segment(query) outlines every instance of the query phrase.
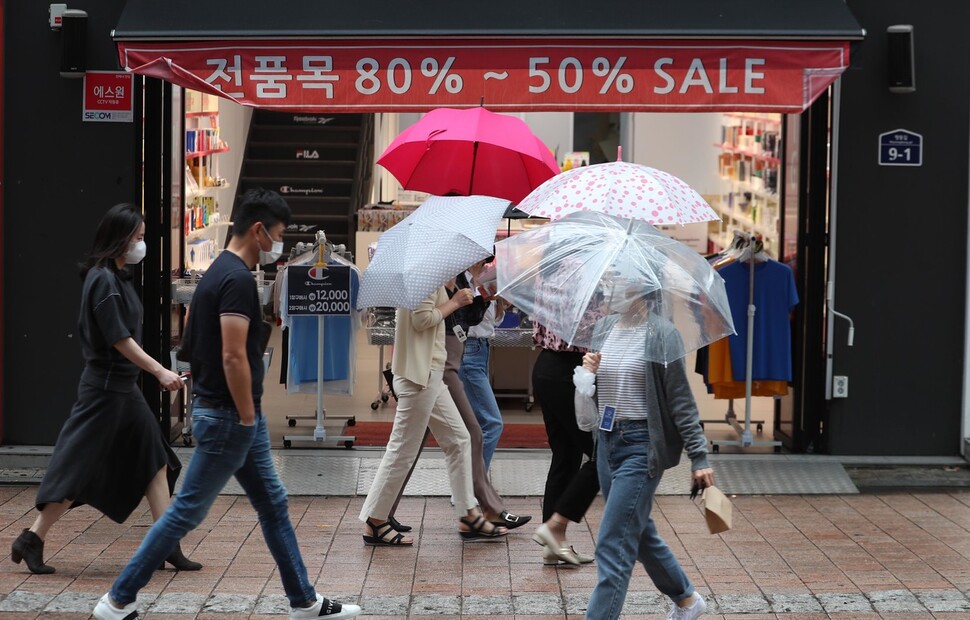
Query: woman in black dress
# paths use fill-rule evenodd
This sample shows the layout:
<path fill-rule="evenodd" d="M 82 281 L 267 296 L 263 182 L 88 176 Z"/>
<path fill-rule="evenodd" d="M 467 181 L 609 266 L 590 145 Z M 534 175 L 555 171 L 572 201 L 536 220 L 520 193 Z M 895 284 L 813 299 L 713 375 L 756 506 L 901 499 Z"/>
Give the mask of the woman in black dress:
<path fill-rule="evenodd" d="M 145 353 L 141 346 L 143 309 L 125 266 L 139 263 L 146 254 L 143 217 L 132 204 L 120 204 L 110 209 L 99 224 L 90 256 L 80 270 L 84 282 L 78 323 L 84 366 L 78 388 L 78 397 L 61 432 L 35 502 L 40 513 L 31 528 L 24 530 L 12 544 L 11 559 L 18 564 L 24 559 L 31 573 L 53 573 L 55 569 L 43 562 L 43 546 L 48 530 L 69 509 L 86 503 L 118 523 L 124 522 L 145 496 L 155 520 L 166 510 L 182 464 L 167 443 L 138 386 L 139 368 L 153 375 L 163 389 L 176 391 L 182 387 L 181 378 Z M 199 570 L 201 565 L 187 559 L 178 547 L 166 560 L 179 570 Z"/>

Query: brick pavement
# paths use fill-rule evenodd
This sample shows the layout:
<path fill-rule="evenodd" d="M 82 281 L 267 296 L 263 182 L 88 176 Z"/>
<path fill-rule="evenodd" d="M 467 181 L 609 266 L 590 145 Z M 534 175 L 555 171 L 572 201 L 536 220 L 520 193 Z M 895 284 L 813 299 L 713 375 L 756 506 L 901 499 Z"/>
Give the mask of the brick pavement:
<path fill-rule="evenodd" d="M 805 496 L 742 496 L 735 498 L 735 528 L 722 536 L 709 536 L 697 508 L 684 497 L 658 496 L 656 516 L 659 527 L 699 589 L 712 604 L 706 618 L 756 620 L 880 619 L 970 619 L 970 491 L 943 493 Z M 446 498 L 405 497 L 398 518 L 418 526 L 418 545 L 409 549 L 363 547 L 357 517 L 362 497 L 292 497 L 290 510 L 312 579 L 323 594 L 363 605 L 366 618 L 475 618 L 543 620 L 581 618 L 596 575 L 595 565 L 561 569 L 541 565 L 539 547 L 530 540 L 531 524 L 498 543 L 462 544 L 455 532 L 456 520 Z M 195 618 L 214 620 L 285 617 L 286 605 L 272 559 L 264 545 L 253 510 L 242 496 L 220 496 L 205 523 L 182 542 L 187 554 L 206 565 L 199 573 L 158 572 L 145 590 L 139 607 L 148 620 Z M 33 575 L 6 559 L 0 566 L 0 618 L 85 618 L 140 542 L 151 520 L 144 503 L 126 524 L 117 525 L 86 506 L 70 512 L 49 534 L 46 557 L 58 569 L 55 575 Z M 0 487 L 0 519 L 3 550 L 32 519 L 36 487 Z M 666 607 L 639 566 L 631 583 L 624 618 L 663 618 Z M 584 523 L 571 529 L 571 540 L 581 551 L 591 550 L 603 506 L 598 499 Z M 540 514 L 539 497 L 508 498 L 513 512 Z"/>

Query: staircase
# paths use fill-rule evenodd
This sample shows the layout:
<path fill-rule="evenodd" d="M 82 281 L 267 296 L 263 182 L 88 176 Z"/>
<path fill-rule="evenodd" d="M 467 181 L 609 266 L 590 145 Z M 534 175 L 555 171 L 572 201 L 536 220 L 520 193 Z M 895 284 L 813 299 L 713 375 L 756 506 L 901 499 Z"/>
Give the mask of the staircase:
<path fill-rule="evenodd" d="M 257 186 L 275 190 L 285 198 L 293 213 L 291 225 L 284 234 L 284 259 L 297 242 L 313 242 L 317 230 L 324 230 L 328 239 L 335 244 L 344 244 L 355 254 L 356 213 L 370 191 L 373 151 L 373 114 L 307 114 L 254 110 L 239 180 L 239 194 Z"/>

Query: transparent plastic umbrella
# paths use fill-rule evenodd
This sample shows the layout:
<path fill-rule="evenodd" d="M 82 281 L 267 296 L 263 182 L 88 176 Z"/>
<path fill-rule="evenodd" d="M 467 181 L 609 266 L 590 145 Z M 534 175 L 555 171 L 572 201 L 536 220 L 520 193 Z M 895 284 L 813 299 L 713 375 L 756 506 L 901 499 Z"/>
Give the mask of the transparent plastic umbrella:
<path fill-rule="evenodd" d="M 600 351 L 608 335 L 615 327 L 638 328 L 655 337 L 647 338 L 646 359 L 666 364 L 735 332 L 723 280 L 704 258 L 685 245 L 661 233 L 649 223 L 592 212 L 578 212 L 496 243 L 497 293 L 528 314 L 534 320 L 572 344 Z"/>

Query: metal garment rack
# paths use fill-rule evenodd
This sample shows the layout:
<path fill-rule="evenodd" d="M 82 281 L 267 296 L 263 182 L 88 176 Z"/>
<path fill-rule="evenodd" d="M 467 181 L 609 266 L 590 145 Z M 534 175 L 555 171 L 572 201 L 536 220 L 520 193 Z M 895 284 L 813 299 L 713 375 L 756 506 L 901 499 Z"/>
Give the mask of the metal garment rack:
<path fill-rule="evenodd" d="M 775 440 L 754 440 L 751 430 L 751 407 L 753 376 L 753 356 L 754 322 L 757 308 L 754 301 L 755 279 L 755 265 L 763 249 L 762 242 L 752 234 L 735 231 L 735 246 L 740 239 L 747 242 L 737 260 L 749 262 L 749 292 L 747 312 L 746 357 L 745 382 L 745 413 L 743 427 L 739 422 L 733 407 L 733 399 L 729 403 L 729 408 L 724 421 L 734 429 L 738 436 L 738 440 L 711 440 L 712 451 L 717 453 L 721 444 L 741 447 L 772 446 L 775 452 L 781 452 L 782 442 Z M 759 434 L 763 428 L 763 420 L 755 421 Z"/>
<path fill-rule="evenodd" d="M 356 438 L 352 435 L 328 435 L 324 425 L 326 418 L 323 390 L 325 357 L 324 352 L 325 337 L 324 316 L 320 314 L 317 318 L 317 349 L 318 353 L 317 368 L 317 378 L 316 409 L 314 416 L 286 416 L 287 422 L 290 427 L 296 426 L 296 419 L 315 419 L 315 427 L 311 435 L 284 435 L 283 440 L 284 449 L 292 446 L 294 442 L 306 443 L 310 442 L 320 447 L 327 441 L 351 449 Z M 317 252 L 319 256 L 316 266 L 326 266 L 332 252 L 339 249 L 328 243 L 324 231 L 317 231 L 315 243 L 309 246 L 298 244 L 291 252 L 290 262 L 298 256 L 305 254 L 309 251 Z M 355 425 L 355 418 L 351 416 L 334 419 L 346 419 L 348 427 Z"/>

